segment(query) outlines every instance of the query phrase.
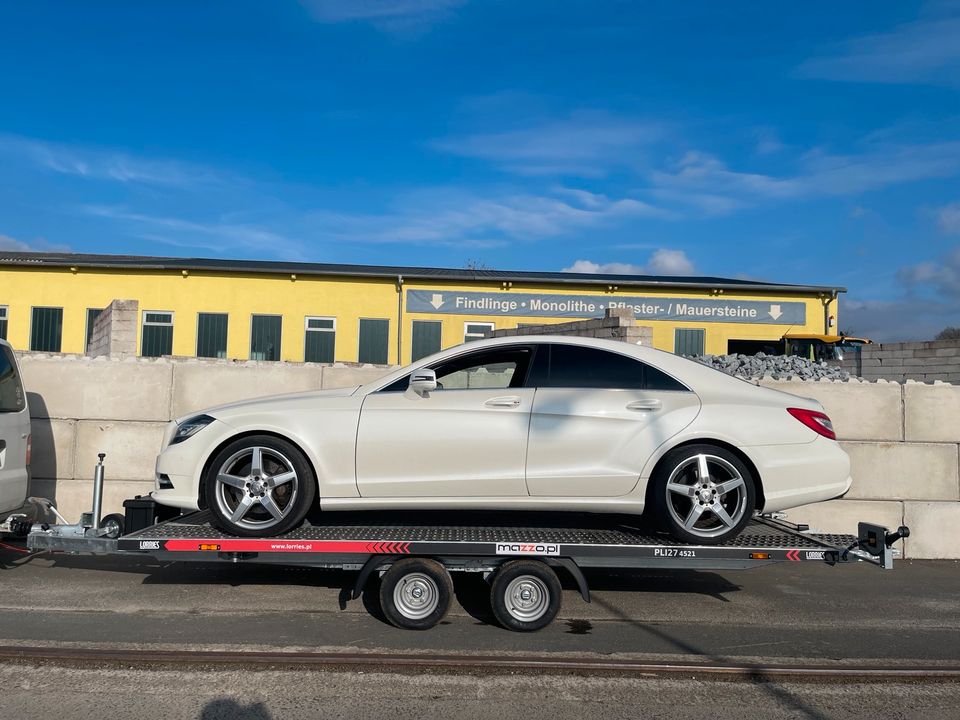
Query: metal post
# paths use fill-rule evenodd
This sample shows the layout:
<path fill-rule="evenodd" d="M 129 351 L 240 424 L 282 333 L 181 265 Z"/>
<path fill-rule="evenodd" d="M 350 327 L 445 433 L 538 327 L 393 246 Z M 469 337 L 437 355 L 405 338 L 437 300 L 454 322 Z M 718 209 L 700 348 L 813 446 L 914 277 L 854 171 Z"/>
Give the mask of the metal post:
<path fill-rule="evenodd" d="M 99 462 L 95 467 L 92 514 L 92 528 L 95 530 L 99 529 L 102 509 L 103 490 L 104 478 L 104 469 L 103 462 L 105 458 L 105 453 L 98 454 Z"/>

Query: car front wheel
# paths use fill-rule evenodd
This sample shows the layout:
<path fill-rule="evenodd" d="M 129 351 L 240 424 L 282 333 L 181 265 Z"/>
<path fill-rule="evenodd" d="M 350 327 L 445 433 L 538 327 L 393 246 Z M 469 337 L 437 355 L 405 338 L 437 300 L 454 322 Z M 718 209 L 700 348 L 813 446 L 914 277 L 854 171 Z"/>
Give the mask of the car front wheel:
<path fill-rule="evenodd" d="M 290 442 L 273 436 L 247 436 L 229 444 L 213 459 L 205 481 L 205 497 L 215 525 L 226 532 L 245 537 L 279 535 L 301 524 L 315 499 L 317 483 L 311 468 L 303 453 Z"/>
<path fill-rule="evenodd" d="M 675 449 L 668 453 L 657 467 L 651 479 L 652 504 L 657 521 L 675 538 L 687 542 L 711 545 L 721 543 L 739 534 L 752 517 L 756 503 L 755 478 L 741 459 L 728 450 L 714 445 L 691 445 Z"/>

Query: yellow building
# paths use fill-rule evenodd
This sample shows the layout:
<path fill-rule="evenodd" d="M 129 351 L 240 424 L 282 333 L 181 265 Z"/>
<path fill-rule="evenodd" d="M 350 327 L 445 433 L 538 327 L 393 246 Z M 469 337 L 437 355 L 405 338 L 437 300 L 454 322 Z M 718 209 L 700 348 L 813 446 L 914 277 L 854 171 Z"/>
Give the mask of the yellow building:
<path fill-rule="evenodd" d="M 669 277 L 530 272 L 69 254 L 0 252 L 0 334 L 18 349 L 73 353 L 84 353 L 96 313 L 117 298 L 139 302 L 137 346 L 141 354 L 323 362 L 405 363 L 429 353 L 482 336 L 488 330 L 601 316 L 607 307 L 631 307 L 641 324 L 652 326 L 655 347 L 684 354 L 723 353 L 778 340 L 787 332 L 836 333 L 838 287 L 800 286 L 708 277 Z"/>

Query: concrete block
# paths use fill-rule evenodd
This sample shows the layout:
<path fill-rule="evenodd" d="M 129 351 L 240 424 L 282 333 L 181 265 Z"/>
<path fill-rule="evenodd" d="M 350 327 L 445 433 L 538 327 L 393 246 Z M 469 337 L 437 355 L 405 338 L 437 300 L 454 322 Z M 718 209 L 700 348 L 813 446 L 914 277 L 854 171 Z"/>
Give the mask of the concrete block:
<path fill-rule="evenodd" d="M 74 477 L 74 462 L 76 442 L 76 421 L 69 420 L 34 418 L 31 423 L 32 443 L 32 454 L 31 471 L 32 477 L 43 479 L 53 479 L 59 477 Z"/>
<path fill-rule="evenodd" d="M 335 365 L 323 367 L 322 388 L 327 389 L 349 387 L 366 384 L 386 375 L 395 370 L 396 366 L 357 366 L 355 367 Z"/>
<path fill-rule="evenodd" d="M 904 503 L 896 501 L 878 501 L 841 499 L 801 506 L 787 511 L 787 519 L 793 523 L 807 523 L 812 532 L 856 534 L 858 523 L 862 521 L 877 523 L 894 530 L 903 523 Z"/>
<path fill-rule="evenodd" d="M 949 385 L 929 385 L 909 383 L 903 386 L 905 403 L 904 423 L 905 427 L 905 439 L 909 441 L 936 442 L 960 442 L 960 387 Z"/>
<path fill-rule="evenodd" d="M 903 422 L 901 410 L 901 386 L 896 384 L 840 383 L 814 383 L 798 381 L 784 381 L 762 380 L 761 385 L 819 401 L 833 421 L 839 438 L 843 440 L 863 440 L 896 441 L 903 439 Z"/>
<path fill-rule="evenodd" d="M 45 497 L 54 501 L 59 512 L 70 522 L 78 522 L 81 513 L 90 511 L 92 506 L 92 471 L 91 478 L 82 480 L 61 479 L 57 480 L 36 480 L 31 483 L 30 492 L 32 496 Z M 108 479 L 104 484 L 103 502 L 102 511 L 103 515 L 124 512 L 123 501 L 138 495 L 146 495 L 156 487 L 153 482 L 120 481 Z"/>
<path fill-rule="evenodd" d="M 907 556 L 914 559 L 960 559 L 960 503 L 934 502 L 905 502 L 904 524 L 911 528 L 911 536 L 906 540 Z"/>
<path fill-rule="evenodd" d="M 42 357 L 25 354 L 20 362 L 26 390 L 39 396 L 37 401 L 30 397 L 32 417 L 52 418 L 123 419 L 142 421 L 165 421 L 169 419 L 172 364 L 166 361 L 93 359 L 80 356 Z"/>
<path fill-rule="evenodd" d="M 851 458 L 851 472 L 854 482 L 845 499 L 960 501 L 960 468 L 958 446 L 954 444 L 919 443 L 859 442 L 845 442 L 841 445 Z"/>
<path fill-rule="evenodd" d="M 74 477 L 78 479 L 92 478 L 98 453 L 106 453 L 106 476 L 110 479 L 153 481 L 156 458 L 160 450 L 166 423 L 80 421 L 77 426 L 77 433 Z"/>
<path fill-rule="evenodd" d="M 322 370 L 318 365 L 263 362 L 233 363 L 227 362 L 176 362 L 173 376 L 172 405 L 174 418 L 230 402 L 264 396 L 321 389 Z"/>

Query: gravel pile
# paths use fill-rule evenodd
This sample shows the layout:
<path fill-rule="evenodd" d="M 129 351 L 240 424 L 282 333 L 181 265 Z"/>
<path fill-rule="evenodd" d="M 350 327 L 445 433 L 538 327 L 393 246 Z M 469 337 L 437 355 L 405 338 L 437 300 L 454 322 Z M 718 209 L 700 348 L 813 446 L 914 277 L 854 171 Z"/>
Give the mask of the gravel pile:
<path fill-rule="evenodd" d="M 760 379 L 766 377 L 777 380 L 787 380 L 791 379 L 815 381 L 823 379 L 847 381 L 852 376 L 837 366 L 813 362 L 804 358 L 792 356 L 773 356 L 759 353 L 755 355 L 732 354 L 728 355 L 706 355 L 693 358 L 698 361 L 728 374 L 747 379 Z"/>

